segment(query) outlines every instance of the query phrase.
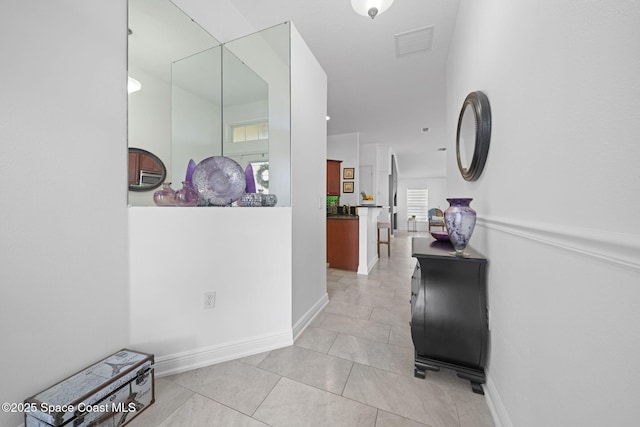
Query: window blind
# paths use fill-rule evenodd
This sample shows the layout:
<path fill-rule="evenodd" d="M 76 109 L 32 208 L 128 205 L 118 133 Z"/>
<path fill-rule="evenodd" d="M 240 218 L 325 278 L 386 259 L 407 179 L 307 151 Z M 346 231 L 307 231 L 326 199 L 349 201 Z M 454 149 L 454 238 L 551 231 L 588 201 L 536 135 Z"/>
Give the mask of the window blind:
<path fill-rule="evenodd" d="M 426 221 L 428 218 L 428 189 L 407 189 L 407 212 L 409 217 L 415 216 L 416 220 L 421 221 Z"/>

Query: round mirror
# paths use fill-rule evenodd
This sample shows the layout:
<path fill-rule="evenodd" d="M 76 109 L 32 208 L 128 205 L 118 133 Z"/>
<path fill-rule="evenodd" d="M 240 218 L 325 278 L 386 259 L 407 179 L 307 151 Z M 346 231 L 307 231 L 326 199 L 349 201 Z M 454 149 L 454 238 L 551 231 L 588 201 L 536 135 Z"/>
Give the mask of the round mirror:
<path fill-rule="evenodd" d="M 487 97 L 480 90 L 469 94 L 463 103 L 458 122 L 456 144 L 456 151 L 458 167 L 464 179 L 468 181 L 474 181 L 478 179 L 482 172 L 485 164 L 489 148 L 491 129 L 491 117 L 490 106 Z"/>
<path fill-rule="evenodd" d="M 128 169 L 128 182 L 130 191 L 149 191 L 157 188 L 165 181 L 166 175 L 166 169 L 164 164 L 157 156 L 150 152 L 139 148 L 129 148 Z"/>
<path fill-rule="evenodd" d="M 465 169 L 469 168 L 471 162 L 475 147 L 476 128 L 475 115 L 468 104 L 466 104 L 462 113 L 462 121 L 460 124 L 458 133 L 459 149 L 458 157 L 460 166 Z"/>

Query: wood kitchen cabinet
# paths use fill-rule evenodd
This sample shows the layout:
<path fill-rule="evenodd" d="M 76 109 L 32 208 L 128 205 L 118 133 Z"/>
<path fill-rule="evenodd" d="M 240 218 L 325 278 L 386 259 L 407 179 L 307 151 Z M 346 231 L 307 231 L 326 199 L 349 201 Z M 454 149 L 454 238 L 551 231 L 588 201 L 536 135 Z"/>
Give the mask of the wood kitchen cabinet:
<path fill-rule="evenodd" d="M 139 181 L 139 173 L 140 169 L 139 160 L 139 153 L 129 152 L 128 157 L 128 183 L 129 185 L 133 184 L 137 184 Z"/>
<path fill-rule="evenodd" d="M 359 221 L 357 216 L 352 217 L 332 218 L 327 218 L 326 232 L 327 234 L 327 261 L 331 268 L 352 271 L 357 271 L 359 262 Z"/>
<path fill-rule="evenodd" d="M 162 174 L 164 170 L 163 166 L 158 163 L 155 159 L 147 155 L 141 154 L 139 157 L 140 170 Z"/>
<path fill-rule="evenodd" d="M 334 160 L 327 160 L 327 196 L 341 196 L 341 184 L 340 173 L 341 165 L 342 161 Z"/>
<path fill-rule="evenodd" d="M 455 370 L 459 377 L 469 380 L 473 391 L 484 395 L 481 384 L 485 383 L 485 366 L 487 350 L 488 330 L 486 284 L 486 272 L 487 260 L 468 246 L 465 250 L 466 257 L 456 257 L 452 246 L 447 242 L 438 242 L 432 239 L 413 237 L 412 242 L 412 256 L 418 260 L 411 282 L 411 332 L 415 350 L 415 377 L 425 378 L 426 370 L 438 371 L 442 367 Z"/>
<path fill-rule="evenodd" d="M 128 156 L 128 184 L 140 184 L 140 172 L 150 173 L 162 175 L 166 172 L 164 166 L 154 155 L 153 158 L 150 154 L 145 154 L 144 150 L 136 149 L 130 149 Z"/>

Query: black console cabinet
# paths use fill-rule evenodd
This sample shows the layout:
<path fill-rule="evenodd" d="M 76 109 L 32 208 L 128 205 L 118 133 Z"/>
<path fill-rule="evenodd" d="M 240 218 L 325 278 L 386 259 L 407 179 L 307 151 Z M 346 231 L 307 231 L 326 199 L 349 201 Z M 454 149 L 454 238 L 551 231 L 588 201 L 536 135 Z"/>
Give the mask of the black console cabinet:
<path fill-rule="evenodd" d="M 487 351 L 488 324 L 486 304 L 486 272 L 487 260 L 467 246 L 465 258 L 455 257 L 451 244 L 427 238 L 414 237 L 412 241 L 412 256 L 418 260 L 411 284 L 411 305 L 412 311 L 411 332 L 415 350 L 415 377 L 425 378 L 426 370 L 438 371 L 441 367 L 455 370 L 459 377 L 470 380 L 473 391 L 484 395 L 481 385 L 486 379 L 484 371 Z"/>

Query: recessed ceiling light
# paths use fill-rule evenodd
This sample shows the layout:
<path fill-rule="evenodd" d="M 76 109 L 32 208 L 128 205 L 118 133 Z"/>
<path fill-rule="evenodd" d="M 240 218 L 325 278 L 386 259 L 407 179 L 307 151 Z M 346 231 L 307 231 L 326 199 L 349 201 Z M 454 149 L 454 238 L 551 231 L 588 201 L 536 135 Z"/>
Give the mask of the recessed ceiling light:
<path fill-rule="evenodd" d="M 330 116 L 327 115 L 326 118 L 327 122 L 328 121 L 330 120 Z"/>

